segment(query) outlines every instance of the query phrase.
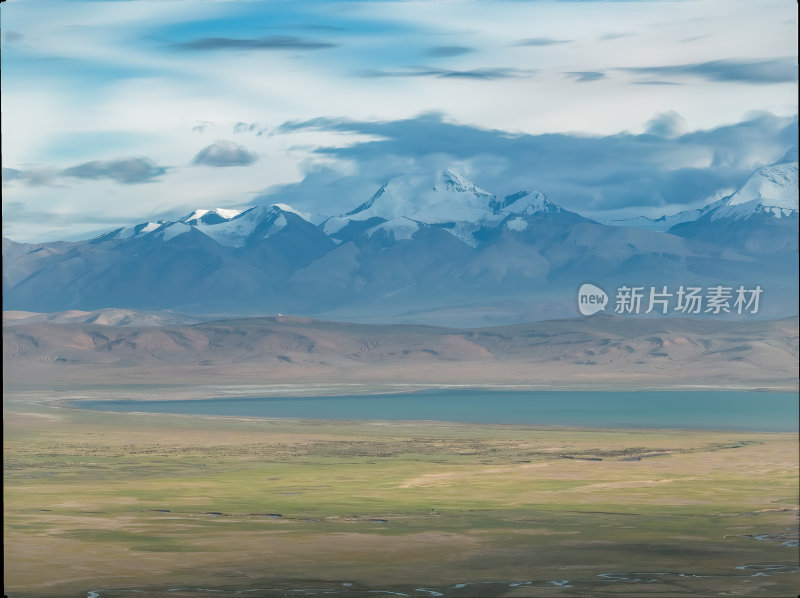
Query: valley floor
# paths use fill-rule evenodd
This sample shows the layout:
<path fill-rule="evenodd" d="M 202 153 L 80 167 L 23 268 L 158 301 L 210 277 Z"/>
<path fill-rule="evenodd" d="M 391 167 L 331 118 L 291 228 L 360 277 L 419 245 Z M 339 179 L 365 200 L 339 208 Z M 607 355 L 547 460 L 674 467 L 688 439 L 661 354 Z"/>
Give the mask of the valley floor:
<path fill-rule="evenodd" d="M 63 408 L 63 400 L 85 398 L 170 398 L 170 389 L 109 387 L 104 390 L 6 390 L 4 421 L 5 592 L 9 597 L 236 596 L 588 596 L 795 595 L 800 587 L 797 540 L 798 442 L 795 434 L 669 430 L 619 430 L 401 422 L 338 422 L 109 413 Z"/>

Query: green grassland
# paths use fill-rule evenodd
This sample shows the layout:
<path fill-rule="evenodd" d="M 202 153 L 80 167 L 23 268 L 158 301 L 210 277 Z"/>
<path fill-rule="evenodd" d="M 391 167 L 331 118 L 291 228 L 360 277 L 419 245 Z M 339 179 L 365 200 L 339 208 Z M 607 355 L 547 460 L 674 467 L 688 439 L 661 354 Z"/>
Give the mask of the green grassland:
<path fill-rule="evenodd" d="M 4 437 L 5 592 L 10 596 L 139 596 L 304 595 L 377 596 L 384 591 L 431 597 L 430 589 L 448 596 L 668 596 L 701 595 L 792 596 L 798 593 L 797 548 L 783 545 L 797 527 L 798 444 L 795 435 L 675 430 L 608 430 L 423 423 L 284 421 L 192 416 L 100 413 L 11 399 L 5 404 Z"/>

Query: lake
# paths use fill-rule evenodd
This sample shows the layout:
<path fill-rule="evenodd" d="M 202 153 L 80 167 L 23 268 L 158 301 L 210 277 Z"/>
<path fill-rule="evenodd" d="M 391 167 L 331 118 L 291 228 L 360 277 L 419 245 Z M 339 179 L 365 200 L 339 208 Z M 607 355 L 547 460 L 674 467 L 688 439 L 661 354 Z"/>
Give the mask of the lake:
<path fill-rule="evenodd" d="M 454 422 L 551 426 L 579 426 L 617 428 L 672 428 L 782 432 L 798 431 L 798 393 L 723 391 L 521 391 L 477 389 L 439 389 L 403 394 L 347 395 L 316 397 L 221 398 L 217 399 L 140 401 L 132 400 L 102 401 L 73 401 L 70 406 L 107 411 L 210 415 L 267 418 L 288 418 L 334 420 L 421 420 Z"/>

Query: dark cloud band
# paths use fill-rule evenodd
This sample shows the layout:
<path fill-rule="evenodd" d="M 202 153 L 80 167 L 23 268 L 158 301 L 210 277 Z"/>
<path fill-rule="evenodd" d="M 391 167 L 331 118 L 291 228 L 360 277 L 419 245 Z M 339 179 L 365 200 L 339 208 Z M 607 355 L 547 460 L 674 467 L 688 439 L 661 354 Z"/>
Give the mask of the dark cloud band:
<path fill-rule="evenodd" d="M 519 46 L 524 46 L 535 47 L 555 45 L 570 43 L 572 40 L 562 40 L 545 37 L 536 37 L 532 38 L 527 38 L 518 40 L 512 45 Z"/>
<path fill-rule="evenodd" d="M 335 44 L 289 36 L 269 36 L 264 38 L 251 39 L 229 38 L 225 37 L 201 38 L 186 42 L 174 44 L 172 47 L 179 50 L 200 51 L 231 50 L 316 50 L 336 47 Z"/>
<path fill-rule="evenodd" d="M 125 185 L 153 182 L 168 171 L 168 167 L 158 165 L 148 158 L 140 157 L 106 161 L 91 161 L 67 168 L 60 171 L 52 167 L 40 167 L 23 170 L 8 168 L 3 168 L 3 182 L 18 181 L 30 186 L 56 185 L 64 178 L 72 178 L 92 180 L 109 179 Z"/>
<path fill-rule="evenodd" d="M 200 150 L 191 163 L 198 165 L 203 165 L 217 167 L 246 166 L 251 164 L 256 161 L 257 156 L 248 151 L 245 147 L 231 142 L 223 141 L 218 141 Z"/>
<path fill-rule="evenodd" d="M 698 205 L 723 189 L 740 187 L 755 166 L 775 160 L 797 141 L 797 120 L 763 113 L 743 122 L 703 131 L 686 132 L 686 123 L 678 113 L 669 112 L 656 115 L 647 124 L 644 134 L 621 133 L 604 137 L 561 133 L 532 135 L 485 129 L 454 123 L 435 113 L 399 121 L 361 122 L 332 119 L 321 119 L 283 124 L 278 131 L 326 130 L 367 135 L 373 140 L 342 147 L 318 148 L 317 153 L 356 165 L 349 181 L 342 181 L 340 173 L 319 167 L 309 173 L 303 183 L 278 189 L 280 200 L 323 211 L 320 206 L 307 206 L 307 197 L 331 197 L 326 188 L 368 183 L 376 188 L 392 176 L 409 171 L 426 172 L 456 164 L 468 164 L 477 184 L 502 194 L 525 189 L 536 189 L 546 193 L 557 203 L 576 212 L 597 214 L 616 210 L 659 206 L 667 213 Z"/>
<path fill-rule="evenodd" d="M 590 82 L 605 78 L 606 74 L 602 72 L 592 71 L 573 71 L 571 72 L 565 72 L 564 74 L 569 77 L 574 78 L 578 82 Z"/>
<path fill-rule="evenodd" d="M 537 71 L 508 68 L 484 68 L 468 70 L 453 70 L 422 67 L 413 67 L 400 70 L 382 70 L 372 69 L 359 71 L 357 74 L 362 77 L 373 78 L 405 78 L 424 77 L 454 79 L 485 80 L 524 78 L 534 75 Z"/>
<path fill-rule="evenodd" d="M 119 160 L 87 162 L 61 171 L 62 176 L 86 179 L 110 179 L 125 184 L 134 184 L 151 182 L 168 171 L 166 167 L 156 165 L 153 161 L 147 158 L 131 158 Z"/>
<path fill-rule="evenodd" d="M 463 55 L 474 51 L 473 48 L 462 46 L 438 46 L 431 48 L 426 52 L 429 56 L 438 57 L 450 57 Z"/>
<path fill-rule="evenodd" d="M 785 57 L 772 59 L 747 61 L 741 60 L 720 60 L 694 64 L 648 67 L 631 67 L 620 69 L 634 74 L 660 78 L 667 77 L 697 77 L 716 82 L 737 82 L 755 84 L 762 84 L 796 82 L 798 78 L 798 72 L 796 59 Z"/>

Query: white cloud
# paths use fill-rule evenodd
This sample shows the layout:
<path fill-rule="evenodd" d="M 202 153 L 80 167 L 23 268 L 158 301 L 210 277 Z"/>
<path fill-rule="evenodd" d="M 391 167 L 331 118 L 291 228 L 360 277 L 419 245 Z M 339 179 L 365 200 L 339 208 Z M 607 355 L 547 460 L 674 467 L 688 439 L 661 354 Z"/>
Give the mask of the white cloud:
<path fill-rule="evenodd" d="M 21 40 L 4 48 L 4 166 L 24 170 L 36 168 L 61 170 L 76 164 L 142 155 L 173 169 L 148 186 L 147 198 L 112 183 L 88 182 L 49 194 L 12 182 L 4 189 L 8 201 L 75 215 L 102 213 L 137 219 L 173 206 L 243 205 L 260 189 L 298 181 L 312 165 L 327 164 L 345 172 L 349 165 L 311 152 L 321 144 L 346 145 L 363 141 L 363 137 L 317 131 L 270 135 L 282 122 L 323 117 L 394 121 L 437 110 L 451 120 L 484 128 L 523 133 L 576 132 L 598 135 L 644 131 L 656 113 L 679 113 L 689 131 L 741 121 L 749 111 L 760 110 L 784 116 L 797 114 L 797 83 L 758 85 L 699 80 L 678 85 L 634 84 L 643 77 L 621 68 L 693 64 L 732 59 L 747 61 L 796 56 L 796 6 L 790 2 L 697 0 L 690 2 L 536 2 L 308 3 L 298 4 L 174 1 L 45 3 L 41 0 L 27 0 L 3 4 L 4 29 L 20 33 Z M 176 50 L 174 44 L 204 38 L 252 39 L 284 34 L 278 26 L 267 31 L 254 20 L 241 17 L 260 10 L 265 20 L 276 14 L 288 22 L 312 21 L 336 27 L 304 30 L 301 37 L 328 43 L 314 50 L 197 52 Z M 237 122 L 258 122 L 267 133 L 236 140 L 261 157 L 256 169 L 189 169 L 192 158 L 212 141 L 227 138 Z M 445 71 L 506 70 L 530 76 L 485 80 L 439 77 L 370 78 L 357 75 L 364 70 L 413 69 L 427 66 Z M 6 223 L 20 236 L 55 235 L 45 224 Z M 583 83 L 564 73 L 605 73 Z M 525 39 L 553 39 L 564 43 L 515 45 Z M 459 47 L 466 51 L 431 54 L 431 47 Z M 238 17 L 241 31 L 224 24 L 224 17 Z M 183 28 L 166 34 L 163 30 L 177 23 Z M 192 129 L 204 122 L 202 135 Z"/>

